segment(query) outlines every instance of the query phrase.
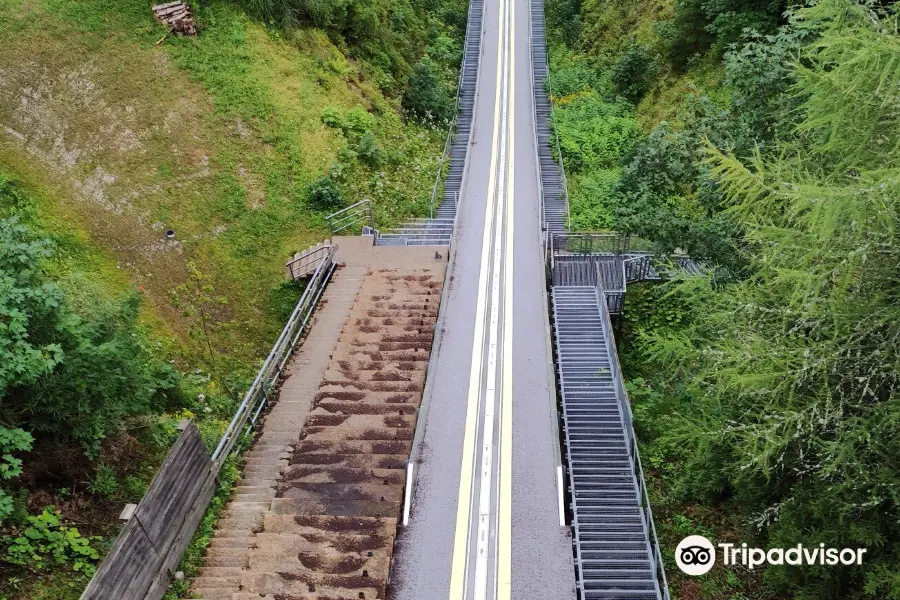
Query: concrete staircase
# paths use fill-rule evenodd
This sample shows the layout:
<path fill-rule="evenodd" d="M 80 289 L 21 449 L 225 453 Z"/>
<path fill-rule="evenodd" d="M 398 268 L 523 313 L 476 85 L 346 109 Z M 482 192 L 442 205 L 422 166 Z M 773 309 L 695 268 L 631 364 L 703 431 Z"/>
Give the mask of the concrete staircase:
<path fill-rule="evenodd" d="M 432 269 L 375 269 L 366 276 L 329 364 L 299 440 L 250 553 L 249 566 L 240 573 L 241 592 L 231 600 L 269 599 L 329 600 L 385 599 L 387 592 L 387 580 L 403 493 L 405 464 L 420 402 L 440 296 L 444 265 Z"/>
<path fill-rule="evenodd" d="M 286 262 L 285 269 L 285 275 L 286 279 L 298 279 L 312 274 L 315 270 L 320 260 L 330 249 L 332 245 L 330 239 L 326 239 L 321 242 L 310 247 L 303 251 L 296 253 L 291 259 Z"/>
<path fill-rule="evenodd" d="M 264 420 L 262 434 L 245 455 L 243 474 L 209 544 L 204 565 L 192 586 L 192 594 L 205 600 L 231 600 L 239 590 L 243 570 L 248 567 L 251 554 L 258 543 L 256 532 L 262 529 L 264 517 L 270 510 L 278 482 L 301 432 L 303 425 L 328 364 L 329 358 L 346 320 L 367 270 L 363 267 L 339 267 L 325 291 L 314 318 L 310 332 L 291 362 L 277 402 Z"/>
<path fill-rule="evenodd" d="M 195 596 L 207 600 L 352 600 L 385 598 L 391 558 L 403 494 L 405 468 L 424 383 L 446 262 L 428 255 L 431 267 L 401 267 L 411 260 L 381 254 L 384 268 L 340 265 L 325 292 L 308 337 L 292 359 L 276 404 L 265 418 L 259 439 L 245 456 L 243 474 L 209 544 L 204 566 L 190 589 Z"/>

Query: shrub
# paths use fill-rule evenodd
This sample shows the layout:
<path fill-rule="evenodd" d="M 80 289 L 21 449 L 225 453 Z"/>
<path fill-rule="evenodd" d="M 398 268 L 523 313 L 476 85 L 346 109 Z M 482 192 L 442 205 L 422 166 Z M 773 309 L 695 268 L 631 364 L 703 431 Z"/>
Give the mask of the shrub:
<path fill-rule="evenodd" d="M 108 499 L 112 499 L 117 493 L 119 489 L 117 472 L 110 466 L 99 462 L 95 467 L 95 473 L 89 485 L 91 493 L 106 497 Z"/>
<path fill-rule="evenodd" d="M 550 69 L 550 80 L 553 94 L 557 99 L 593 89 L 599 91 L 608 89 L 609 85 L 604 73 L 600 71 L 586 58 L 576 55 L 563 55 L 558 59 L 554 59 Z"/>
<path fill-rule="evenodd" d="M 330 174 L 321 177 L 310 184 L 307 191 L 308 203 L 314 208 L 320 210 L 333 210 L 343 205 L 344 201 L 340 191 L 333 178 Z"/>
<path fill-rule="evenodd" d="M 372 167 L 377 167 L 383 162 L 385 157 L 384 153 L 378 145 L 377 141 L 371 131 L 366 131 L 360 138 L 356 146 L 356 154 L 361 161 Z"/>
<path fill-rule="evenodd" d="M 403 108 L 412 116 L 426 122 L 448 123 L 453 117 L 454 107 L 454 100 L 451 90 L 440 81 L 431 62 L 427 60 L 423 60 L 416 65 L 414 69 L 402 101 Z"/>
<path fill-rule="evenodd" d="M 578 41 L 582 28 L 581 16 L 582 0 L 552 0 L 545 3 L 547 26 L 555 30 L 566 44 L 573 45 Z"/>
<path fill-rule="evenodd" d="M 719 54 L 723 53 L 730 44 L 740 41 L 746 31 L 766 34 L 774 32 L 788 4 L 783 0 L 676 0 L 675 15 L 671 21 L 663 22 L 657 29 L 667 49 L 670 61 L 676 69 L 684 69 L 693 57 L 713 49 Z"/>
<path fill-rule="evenodd" d="M 570 170 L 575 172 L 597 168 L 610 168 L 618 166 L 621 156 L 628 152 L 638 136 L 639 128 L 629 106 L 625 103 L 604 101 L 595 91 L 580 94 L 563 103 L 557 103 L 554 114 L 554 126 L 559 134 L 565 164 Z"/>
<path fill-rule="evenodd" d="M 633 102 L 639 101 L 650 88 L 658 72 L 656 57 L 645 47 L 640 44 L 632 42 L 625 52 L 613 66 L 611 70 L 612 83 L 616 92 Z"/>
<path fill-rule="evenodd" d="M 7 481 L 18 477 L 22 472 L 22 461 L 13 455 L 14 452 L 26 452 L 32 449 L 33 438 L 30 434 L 20 429 L 10 428 L 0 426 L 0 481 Z M 0 523 L 15 511 L 14 497 L 0 487 Z"/>
<path fill-rule="evenodd" d="M 42 271 L 43 261 L 53 254 L 50 242 L 13 218 L 0 220 L 0 308 L 12 316 L 11 325 L 0 330 L 0 393 L 3 399 L 0 415 L 5 422 L 54 439 L 77 441 L 90 456 L 95 456 L 103 439 L 120 428 L 125 417 L 160 410 L 170 397 L 177 396 L 178 372 L 153 355 L 137 327 L 140 296 L 135 292 L 111 301 L 85 290 L 76 306 L 54 282 L 49 281 Z"/>
<path fill-rule="evenodd" d="M 91 545 L 101 539 L 95 536 L 83 537 L 77 529 L 64 523 L 55 507 L 49 506 L 38 515 L 27 517 L 27 526 L 15 535 L 3 536 L 4 553 L 3 560 L 11 564 L 24 566 L 34 571 L 41 571 L 54 566 L 70 564 L 73 571 L 81 573 L 87 578 L 91 577 L 96 569 L 95 563 L 100 557 L 97 549 Z"/>
<path fill-rule="evenodd" d="M 615 207 L 616 203 L 615 187 L 619 177 L 619 169 L 599 169 L 570 182 L 570 207 L 572 219 L 572 229 L 576 231 L 593 231 L 613 228 L 614 224 Z"/>

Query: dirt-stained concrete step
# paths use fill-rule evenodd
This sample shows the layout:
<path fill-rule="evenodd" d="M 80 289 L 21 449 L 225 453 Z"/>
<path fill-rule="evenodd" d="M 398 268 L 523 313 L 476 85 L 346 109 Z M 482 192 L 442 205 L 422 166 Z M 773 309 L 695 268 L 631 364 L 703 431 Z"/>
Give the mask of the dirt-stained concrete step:
<path fill-rule="evenodd" d="M 292 467 L 285 473 L 280 485 L 287 483 L 344 483 L 348 484 L 367 483 L 373 483 L 383 485 L 403 485 L 405 469 L 359 468 L 349 468 L 341 466 L 323 465 L 299 465 Z"/>
<path fill-rule="evenodd" d="M 279 488 L 278 498 L 308 499 L 317 500 L 325 499 L 336 500 L 371 500 L 383 502 L 402 502 L 403 491 L 401 486 L 374 484 L 346 484 L 324 483 L 282 482 Z"/>
<path fill-rule="evenodd" d="M 434 253 L 415 250 L 430 265 L 426 268 L 380 269 L 339 268 L 319 308 L 312 330 L 291 363 L 280 392 L 281 400 L 267 417 L 258 447 L 264 450 L 249 453 L 236 498 L 249 502 L 228 509 L 211 544 L 203 588 L 218 593 L 233 585 L 232 596 L 222 595 L 209 600 L 351 600 L 384 598 L 396 526 L 402 507 L 405 471 L 429 358 L 445 265 Z M 403 252 L 385 251 L 398 264 L 412 264 Z M 239 569 L 240 577 L 236 585 L 234 574 L 226 569 Z M 264 509 L 251 505 L 259 500 Z"/>
<path fill-rule="evenodd" d="M 303 440 L 297 446 L 297 454 L 381 454 L 388 455 L 403 454 L 408 456 L 410 451 L 410 440 L 329 440 Z"/>
<path fill-rule="evenodd" d="M 358 517 L 375 517 L 380 516 L 399 519 L 402 508 L 402 503 L 398 501 L 382 501 L 369 499 L 363 500 L 356 500 L 325 498 L 277 498 L 272 501 L 271 513 L 282 515 L 325 514 L 337 516 Z"/>
<path fill-rule="evenodd" d="M 368 453 L 358 454 L 354 453 L 340 454 L 331 454 L 321 453 L 317 454 L 299 453 L 292 458 L 292 462 L 289 468 L 297 466 L 322 465 L 320 466 L 365 469 L 375 468 L 380 469 L 405 469 L 407 454 L 372 454 Z"/>
<path fill-rule="evenodd" d="M 357 594 L 355 599 L 367 599 L 384 598 L 385 588 L 385 580 L 370 577 L 330 575 L 319 575 L 314 577 L 284 573 L 249 571 L 244 574 L 241 584 L 244 590 L 261 594 L 274 594 L 277 599 L 279 595 L 295 600 L 314 600 L 354 598 L 353 593 Z"/>

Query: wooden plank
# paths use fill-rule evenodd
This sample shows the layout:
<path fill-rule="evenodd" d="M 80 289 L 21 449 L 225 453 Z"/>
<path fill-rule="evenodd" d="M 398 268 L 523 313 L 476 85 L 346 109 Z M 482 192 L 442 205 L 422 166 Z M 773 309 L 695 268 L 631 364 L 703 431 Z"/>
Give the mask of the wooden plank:
<path fill-rule="evenodd" d="M 152 7 L 152 11 L 155 12 L 179 5 L 184 5 L 181 0 L 165 3 L 155 5 Z"/>
<path fill-rule="evenodd" d="M 209 503 L 215 488 L 216 471 L 196 426 L 190 423 L 174 445 L 132 517 L 117 538 L 111 550 L 81 596 L 82 600 L 145 600 L 150 589 L 157 590 L 164 580 L 168 582 L 168 571 L 176 567 Z"/>
<path fill-rule="evenodd" d="M 153 577 L 163 563 L 163 558 L 156 551 L 137 520 L 130 520 L 118 537 L 111 550 L 81 596 L 81 600 L 137 599 L 143 597 L 145 590 L 152 584 Z"/>
<path fill-rule="evenodd" d="M 168 553 L 163 559 L 156 576 L 142 600 L 160 600 L 165 594 L 171 580 L 171 575 L 176 570 L 202 519 L 217 487 L 217 476 L 215 469 L 211 468 L 203 484 L 194 504 L 181 527 Z"/>
<path fill-rule="evenodd" d="M 203 474 L 213 465 L 196 425 L 190 424 L 179 438 L 135 512 L 134 518 L 139 519 L 149 538 L 157 550 L 169 547 L 179 530 L 171 524 L 183 522 L 204 482 Z"/>

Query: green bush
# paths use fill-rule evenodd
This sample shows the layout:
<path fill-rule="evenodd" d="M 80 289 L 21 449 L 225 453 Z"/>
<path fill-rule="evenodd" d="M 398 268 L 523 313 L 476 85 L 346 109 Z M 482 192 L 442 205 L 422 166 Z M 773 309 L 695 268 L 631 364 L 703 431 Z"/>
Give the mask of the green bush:
<path fill-rule="evenodd" d="M 402 104 L 407 113 L 425 122 L 447 123 L 453 118 L 454 102 L 453 91 L 441 81 L 437 74 L 434 66 L 429 60 L 423 60 L 416 65 L 410 78 L 408 86 L 404 94 Z"/>
<path fill-rule="evenodd" d="M 318 210 L 334 210 L 344 205 L 345 203 L 341 193 L 331 174 L 329 174 L 319 178 L 310 184 L 307 191 L 308 203 L 314 208 Z"/>
<path fill-rule="evenodd" d="M 95 473 L 89 485 L 89 489 L 91 493 L 111 499 L 115 497 L 119 489 L 118 476 L 115 470 L 110 466 L 103 463 L 98 463 L 95 467 Z"/>
<path fill-rule="evenodd" d="M 378 145 L 375 137 L 371 131 L 366 131 L 359 139 L 357 143 L 355 152 L 360 160 L 371 167 L 378 167 L 385 159 L 385 154 Z"/>
<path fill-rule="evenodd" d="M 14 452 L 26 452 L 31 450 L 34 441 L 32 435 L 20 429 L 10 428 L 0 426 L 0 481 L 7 481 L 19 477 L 22 472 L 22 460 L 14 456 Z M 16 510 L 15 498 L 5 490 L 0 487 L 0 524 Z"/>
<path fill-rule="evenodd" d="M 545 4 L 547 26 L 557 32 L 565 43 L 569 45 L 575 45 L 581 35 L 582 25 L 581 16 L 582 0 L 551 0 Z"/>
<path fill-rule="evenodd" d="M 55 440 L 77 441 L 90 456 L 96 456 L 104 439 L 122 428 L 124 417 L 160 411 L 177 396 L 178 372 L 153 355 L 136 325 L 140 300 L 137 291 L 112 301 L 106 300 L 86 289 L 76 303 L 43 273 L 43 262 L 53 254 L 50 242 L 14 218 L 0 219 L 0 307 L 12 317 L 10 325 L 0 330 L 0 398 L 0 416 L 6 423 Z"/>
<path fill-rule="evenodd" d="M 49 506 L 38 515 L 27 517 L 27 526 L 12 535 L 7 535 L 2 538 L 4 549 L 3 560 L 11 564 L 26 567 L 33 571 L 41 571 L 55 566 L 70 565 L 72 570 L 82 574 L 86 579 L 91 577 L 96 569 L 96 563 L 100 557 L 98 550 L 91 545 L 101 539 L 95 536 L 83 537 L 77 529 L 66 524 L 55 507 Z"/>
<path fill-rule="evenodd" d="M 562 49 L 558 49 L 551 55 L 550 80 L 554 97 L 558 99 L 580 92 L 592 90 L 596 91 L 602 95 L 604 91 L 610 87 L 606 74 L 597 68 L 592 62 L 583 56 L 571 53 L 563 53 Z"/>
<path fill-rule="evenodd" d="M 647 92 L 653 84 L 658 72 L 656 57 L 649 49 L 638 43 L 632 42 L 624 53 L 613 66 L 611 70 L 611 79 L 615 92 L 633 102 L 638 102 Z"/>
<path fill-rule="evenodd" d="M 589 173 L 570 182 L 570 208 L 572 219 L 572 229 L 578 231 L 594 231 L 613 228 L 616 202 L 615 187 L 619 178 L 619 169 L 598 169 Z"/>
<path fill-rule="evenodd" d="M 621 157 L 628 152 L 638 137 L 639 129 L 630 107 L 625 103 L 607 102 L 594 91 L 580 93 L 564 104 L 557 104 L 554 113 L 554 126 L 559 135 L 562 152 L 566 167 L 575 172 L 600 168 L 610 168 L 618 166 Z"/>
<path fill-rule="evenodd" d="M 676 0 L 674 19 L 657 25 L 657 32 L 667 50 L 671 64 L 677 69 L 683 69 L 696 57 L 712 50 L 721 55 L 729 45 L 740 41 L 746 33 L 768 34 L 773 33 L 781 21 L 781 17 L 787 7 L 786 0 Z"/>

